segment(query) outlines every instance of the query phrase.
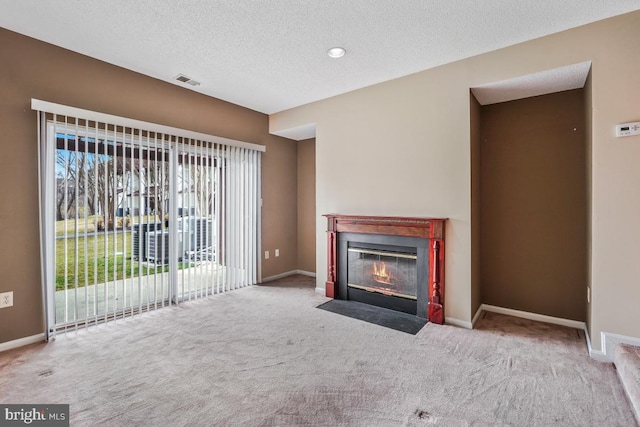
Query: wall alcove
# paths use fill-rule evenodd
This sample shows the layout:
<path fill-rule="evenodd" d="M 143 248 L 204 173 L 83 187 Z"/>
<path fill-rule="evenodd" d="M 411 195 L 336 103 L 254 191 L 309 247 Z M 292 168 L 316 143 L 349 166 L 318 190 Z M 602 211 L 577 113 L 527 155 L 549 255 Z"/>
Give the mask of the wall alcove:
<path fill-rule="evenodd" d="M 588 285 L 590 168 L 590 81 L 586 76 L 579 88 L 502 102 L 480 104 L 472 89 L 471 100 L 472 204 L 472 261 L 473 267 L 472 308 L 474 312 L 483 304 L 578 321 L 588 321 L 588 306 L 585 302 Z"/>

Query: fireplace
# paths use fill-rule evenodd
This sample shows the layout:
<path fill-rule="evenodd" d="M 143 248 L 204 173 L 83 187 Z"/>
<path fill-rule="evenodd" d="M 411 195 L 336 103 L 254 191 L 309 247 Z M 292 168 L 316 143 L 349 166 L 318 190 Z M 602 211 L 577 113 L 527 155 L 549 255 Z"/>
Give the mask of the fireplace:
<path fill-rule="evenodd" d="M 444 259 L 444 219 L 326 215 L 329 221 L 328 232 L 328 273 L 326 295 L 333 298 L 357 301 L 416 315 L 436 323 L 444 323 L 443 303 L 444 293 L 443 271 Z"/>
<path fill-rule="evenodd" d="M 417 300 L 417 253 L 411 253 L 398 252 L 377 247 L 372 248 L 356 247 L 347 248 L 347 287 L 407 299 L 413 301 Z"/>

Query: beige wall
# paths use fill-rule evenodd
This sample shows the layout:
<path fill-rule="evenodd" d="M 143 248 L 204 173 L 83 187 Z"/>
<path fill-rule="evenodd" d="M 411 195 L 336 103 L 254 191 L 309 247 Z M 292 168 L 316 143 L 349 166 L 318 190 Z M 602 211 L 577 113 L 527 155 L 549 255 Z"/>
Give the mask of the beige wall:
<path fill-rule="evenodd" d="M 446 315 L 469 322 L 471 309 L 470 280 L 470 205 L 469 90 L 457 90 L 455 85 L 444 83 L 451 73 L 444 69 L 435 69 L 437 79 L 424 79 L 418 74 L 306 106 L 298 110 L 272 116 L 272 124 L 277 130 L 281 119 L 294 126 L 289 114 L 316 123 L 316 242 L 317 286 L 323 288 L 326 280 L 326 220 L 320 215 L 329 213 L 438 217 L 448 217 L 446 276 L 447 286 Z M 465 105 L 464 120 L 459 120 L 452 110 L 452 106 Z M 434 99 L 447 100 L 435 104 Z"/>
<path fill-rule="evenodd" d="M 640 12 L 635 12 L 513 46 L 272 115 L 270 122 L 270 131 L 289 129 L 312 123 L 316 125 L 316 158 L 317 194 L 316 221 L 318 286 L 323 287 L 326 279 L 325 223 L 319 215 L 327 212 L 448 217 L 446 274 L 447 284 L 446 316 L 469 322 L 472 316 L 472 292 L 471 173 L 469 88 L 586 61 L 592 61 L 593 114 L 592 119 L 592 279 L 591 340 L 595 349 L 601 348 L 600 331 L 640 337 L 640 310 L 636 309 L 639 300 L 640 254 L 640 192 L 637 188 L 640 176 L 637 160 L 640 156 L 640 136 L 616 140 L 613 127 L 618 123 L 640 119 L 638 107 L 640 96 L 640 57 L 633 55 L 640 35 Z"/>
<path fill-rule="evenodd" d="M 263 157 L 263 230 L 262 241 L 265 248 L 280 247 L 281 257 L 263 262 L 263 277 L 297 269 L 297 239 L 296 194 L 296 142 L 268 134 L 268 116 L 172 85 L 4 30 L 0 28 L 0 148 L 0 240 L 0 292 L 14 291 L 14 306 L 0 310 L 0 343 L 37 334 L 43 332 L 42 300 L 39 253 L 36 115 L 29 107 L 32 98 L 183 128 L 264 145 L 268 148 Z"/>
<path fill-rule="evenodd" d="M 316 245 L 315 215 L 316 211 L 315 172 L 315 150 L 316 140 L 313 138 L 307 140 L 299 141 L 297 147 L 298 152 L 297 175 L 298 218 L 297 227 L 297 241 L 298 255 L 297 262 L 299 270 L 315 273 L 316 269 L 315 257 Z"/>
<path fill-rule="evenodd" d="M 585 321 L 586 279 L 586 171 L 584 125 L 584 98 L 582 88 L 548 95 L 483 106 L 481 114 L 481 206 L 482 301 L 486 304 L 579 321 Z"/>
<path fill-rule="evenodd" d="M 593 163 L 592 148 L 592 140 L 593 131 L 592 120 L 593 112 L 592 89 L 592 79 L 590 70 L 583 89 L 584 96 L 585 130 L 585 157 L 586 183 L 585 187 L 586 195 L 586 219 L 587 223 L 586 232 L 586 284 L 590 295 L 592 281 L 592 228 L 593 218 L 592 211 L 593 207 L 592 188 Z M 586 321 L 587 330 L 591 332 L 591 311 L 592 309 L 590 296 L 586 303 Z"/>
<path fill-rule="evenodd" d="M 592 138 L 591 215 L 591 268 L 592 298 L 590 335 L 594 348 L 601 348 L 601 332 L 615 333 L 627 336 L 640 337 L 640 311 L 637 306 L 640 299 L 640 287 L 637 282 L 640 275 L 640 248 L 638 244 L 640 237 L 640 192 L 638 188 L 640 173 L 637 162 L 640 157 L 640 136 L 623 139 L 615 138 L 615 124 L 640 120 L 640 86 L 637 79 L 640 74 L 640 57 L 627 55 L 630 50 L 637 49 L 637 41 L 640 37 L 640 13 L 633 13 L 595 25 L 597 33 L 583 41 L 582 47 L 594 52 L 591 80 L 592 94 Z"/>

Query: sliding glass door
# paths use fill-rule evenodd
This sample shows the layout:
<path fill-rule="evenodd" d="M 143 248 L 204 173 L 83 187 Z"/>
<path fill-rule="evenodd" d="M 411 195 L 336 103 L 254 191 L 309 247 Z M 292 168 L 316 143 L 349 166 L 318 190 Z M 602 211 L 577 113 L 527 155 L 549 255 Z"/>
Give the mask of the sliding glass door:
<path fill-rule="evenodd" d="M 58 332 L 131 316 L 141 312 L 257 283 L 259 279 L 260 175 L 260 147 L 219 138 L 52 104 L 33 100 L 39 117 L 41 190 L 41 253 L 48 335 Z"/>

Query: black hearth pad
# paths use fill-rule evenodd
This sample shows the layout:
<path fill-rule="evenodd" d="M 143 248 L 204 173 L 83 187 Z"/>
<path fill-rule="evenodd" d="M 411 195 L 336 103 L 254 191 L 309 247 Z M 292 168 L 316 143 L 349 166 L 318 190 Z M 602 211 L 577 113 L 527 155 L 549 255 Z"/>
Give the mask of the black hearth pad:
<path fill-rule="evenodd" d="M 427 320 L 405 313 L 358 302 L 357 301 L 341 300 L 333 299 L 316 307 L 321 309 L 392 329 L 414 335 L 418 333 L 427 322 Z"/>

